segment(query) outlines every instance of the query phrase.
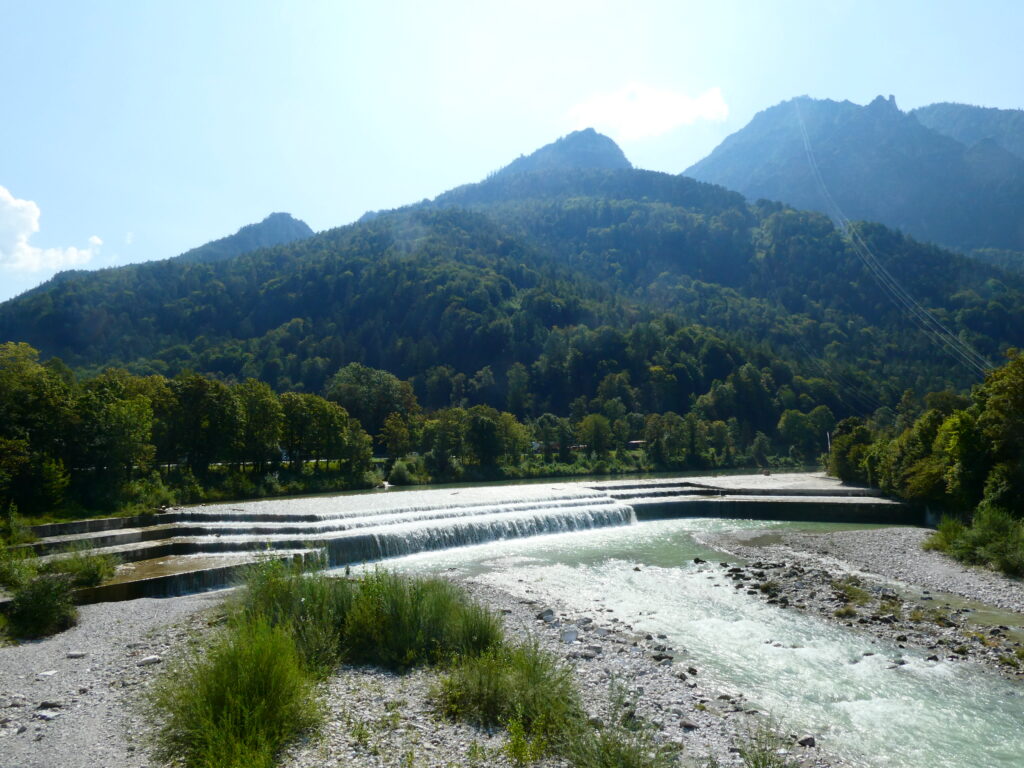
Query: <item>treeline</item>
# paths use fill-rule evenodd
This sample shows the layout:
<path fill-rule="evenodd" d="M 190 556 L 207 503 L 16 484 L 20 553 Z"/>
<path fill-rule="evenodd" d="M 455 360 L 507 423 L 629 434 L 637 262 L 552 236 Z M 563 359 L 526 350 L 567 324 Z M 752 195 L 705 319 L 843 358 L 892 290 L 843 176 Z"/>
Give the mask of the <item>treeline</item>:
<path fill-rule="evenodd" d="M 384 371 L 351 362 L 330 375 L 322 393 L 276 392 L 266 383 L 253 379 L 230 383 L 195 373 L 138 376 L 116 368 L 82 379 L 56 358 L 40 363 L 38 351 L 23 343 L 0 344 L 0 509 L 15 507 L 25 515 L 78 514 L 151 507 L 179 502 L 365 487 L 386 477 L 398 484 L 633 471 L 803 464 L 819 459 L 841 403 L 826 381 L 795 376 L 784 364 L 761 368 L 719 360 L 720 375 L 699 395 L 670 368 L 652 373 L 657 385 L 647 393 L 632 384 L 628 371 L 605 374 L 594 386 L 595 397 L 575 396 L 562 413 L 536 412 L 531 404 L 540 398 L 525 367 L 512 368 L 505 386 L 498 388 L 488 371 L 465 382 L 436 370 L 428 382 L 429 406 L 422 405 L 412 384 Z M 649 402 L 677 404 L 682 408 L 645 409 Z M 505 408 L 495 406 L 500 392 Z"/>
<path fill-rule="evenodd" d="M 136 376 L 115 368 L 82 380 L 56 358 L 40 364 L 37 351 L 23 343 L 0 344 L 0 508 L 33 515 L 87 514 L 129 508 L 145 509 L 182 501 L 364 486 L 372 458 L 370 437 L 340 405 L 307 392 L 276 394 L 267 384 L 252 380 L 230 385 L 200 374 L 183 374 L 171 380 L 158 375 Z"/>
<path fill-rule="evenodd" d="M 834 430 L 829 470 L 840 479 L 871 484 L 909 501 L 931 506 L 948 513 L 930 544 L 968 562 L 991 565 L 1011 574 L 1024 575 L 1024 368 L 1024 355 L 1011 349 L 1008 363 L 989 372 L 968 398 L 948 392 L 930 393 L 920 404 L 910 391 L 904 395 L 894 421 L 886 424 L 852 418 L 841 421 Z"/>

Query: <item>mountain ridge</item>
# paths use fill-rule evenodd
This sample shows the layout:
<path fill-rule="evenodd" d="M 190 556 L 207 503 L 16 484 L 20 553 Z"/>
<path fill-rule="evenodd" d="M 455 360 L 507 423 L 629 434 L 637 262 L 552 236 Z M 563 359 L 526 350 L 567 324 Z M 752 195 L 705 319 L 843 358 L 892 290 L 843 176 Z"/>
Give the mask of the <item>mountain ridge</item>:
<path fill-rule="evenodd" d="M 313 235 L 314 231 L 303 221 L 283 212 L 276 212 L 270 214 L 261 221 L 243 226 L 235 233 L 199 246 L 172 258 L 185 261 L 204 262 L 213 262 L 231 258 L 257 249 L 291 243 Z"/>
<path fill-rule="evenodd" d="M 967 252 L 982 248 L 1024 250 L 1024 162 L 1004 149 L 982 144 L 969 147 L 920 123 L 913 113 L 899 111 L 894 98 L 878 97 L 867 105 L 799 97 L 760 111 L 746 126 L 725 139 L 713 152 L 684 171 L 685 175 L 739 191 L 752 200 L 761 198 L 779 200 L 803 209 L 816 210 L 853 219 L 877 221 L 899 229 L 916 238 Z"/>

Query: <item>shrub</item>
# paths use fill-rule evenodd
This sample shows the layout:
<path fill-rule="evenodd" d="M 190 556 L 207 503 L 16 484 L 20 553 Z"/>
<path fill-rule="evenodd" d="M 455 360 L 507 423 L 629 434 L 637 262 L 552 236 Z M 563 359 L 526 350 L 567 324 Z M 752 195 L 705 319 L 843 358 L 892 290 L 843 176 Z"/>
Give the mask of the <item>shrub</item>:
<path fill-rule="evenodd" d="M 948 516 L 943 516 L 935 532 L 922 544 L 926 550 L 934 550 L 948 552 L 965 534 L 967 527 L 958 519 Z"/>
<path fill-rule="evenodd" d="M 296 644 L 284 628 L 272 626 L 264 619 L 238 623 L 231 632 L 218 639 L 205 658 L 194 659 L 164 675 L 155 686 L 151 701 L 150 718 L 156 726 L 156 754 L 160 759 L 190 768 L 271 768 L 281 747 L 298 734 L 318 727 L 323 718 L 322 709 L 313 697 L 313 685 L 303 666 Z"/>
<path fill-rule="evenodd" d="M 405 462 L 400 460 L 395 462 L 388 477 L 388 481 L 392 484 L 397 485 L 410 485 L 414 483 L 412 476 L 408 467 Z"/>
<path fill-rule="evenodd" d="M 494 647 L 476 657 L 464 657 L 440 682 L 433 695 L 437 707 L 445 716 L 466 721 L 483 727 L 514 724 L 522 730 L 524 737 L 550 748 L 565 743 L 583 720 L 583 710 L 573 682 L 571 670 L 534 644 Z"/>
<path fill-rule="evenodd" d="M 64 630 L 74 625 L 77 619 L 77 610 L 72 602 L 70 578 L 63 574 L 46 574 L 37 576 L 14 590 L 12 601 L 8 613 L 8 630 L 12 636 L 20 638 L 36 638 L 51 635 Z"/>
<path fill-rule="evenodd" d="M 561 751 L 575 768 L 669 768 L 676 764 L 677 749 L 668 745 L 658 745 L 649 726 L 633 730 L 620 727 L 615 727 L 595 731 L 588 728 L 576 730 Z"/>
<path fill-rule="evenodd" d="M 15 548 L 4 547 L 0 544 L 0 587 L 15 589 L 24 585 L 36 575 L 38 570 L 36 558 L 30 550 Z"/>
<path fill-rule="evenodd" d="M 361 578 L 346 619 L 344 631 L 344 654 L 347 661 L 401 669 L 425 663 L 435 663 L 456 655 L 476 655 L 502 640 L 501 622 L 490 612 L 471 603 L 457 587 L 441 579 L 409 578 L 385 571 L 376 571 Z"/>

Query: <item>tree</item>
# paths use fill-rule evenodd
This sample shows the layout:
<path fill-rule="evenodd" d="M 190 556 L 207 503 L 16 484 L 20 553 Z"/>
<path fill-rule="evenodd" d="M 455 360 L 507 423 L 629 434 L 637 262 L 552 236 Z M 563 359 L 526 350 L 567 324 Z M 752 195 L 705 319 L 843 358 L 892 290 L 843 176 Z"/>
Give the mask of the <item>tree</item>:
<path fill-rule="evenodd" d="M 339 404 L 371 434 L 380 434 L 388 414 L 398 413 L 407 419 L 420 410 L 412 388 L 408 381 L 403 381 L 387 371 L 370 368 L 359 363 L 349 363 L 331 377 L 326 388 L 327 399 Z"/>
<path fill-rule="evenodd" d="M 266 462 L 279 460 L 279 450 L 284 419 L 284 412 L 279 398 L 267 384 L 250 378 L 235 387 L 234 392 L 240 406 L 241 424 L 238 457 L 243 461 L 254 462 L 257 472 L 263 472 Z"/>
<path fill-rule="evenodd" d="M 393 462 L 405 456 L 412 448 L 412 441 L 410 433 L 405 421 L 399 413 L 393 412 L 386 417 L 380 436 L 377 438 L 385 447 L 389 459 Z"/>
<path fill-rule="evenodd" d="M 509 367 L 507 374 L 507 406 L 509 411 L 518 417 L 524 417 L 530 409 L 532 402 L 532 398 L 529 388 L 529 374 L 525 365 L 518 362 Z"/>
<path fill-rule="evenodd" d="M 606 417 L 600 414 L 590 414 L 582 420 L 577 429 L 577 436 L 580 443 L 586 446 L 589 454 L 601 458 L 606 458 L 612 446 L 613 435 L 610 423 Z"/>
<path fill-rule="evenodd" d="M 470 410 L 468 428 L 466 434 L 466 442 L 471 454 L 482 467 L 494 468 L 502 452 L 502 444 L 497 421 L 477 406 Z"/>
<path fill-rule="evenodd" d="M 173 441 L 180 455 L 194 474 L 204 477 L 213 461 L 226 461 L 235 456 L 240 439 L 240 430 L 242 419 L 241 407 L 233 391 L 225 383 L 196 374 L 187 374 L 173 381 L 172 385 L 178 405 L 172 418 Z"/>
<path fill-rule="evenodd" d="M 460 471 L 459 466 L 464 457 L 466 449 L 465 443 L 469 417 L 467 412 L 460 408 L 448 408 L 435 412 L 434 417 L 426 420 L 423 432 L 424 458 L 428 471 L 436 478 L 456 478 Z"/>

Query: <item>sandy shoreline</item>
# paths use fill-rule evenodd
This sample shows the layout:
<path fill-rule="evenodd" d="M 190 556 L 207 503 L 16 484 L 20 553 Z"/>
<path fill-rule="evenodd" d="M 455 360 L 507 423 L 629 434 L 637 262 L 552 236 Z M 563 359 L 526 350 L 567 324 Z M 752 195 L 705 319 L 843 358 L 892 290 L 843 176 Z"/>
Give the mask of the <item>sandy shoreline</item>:
<path fill-rule="evenodd" d="M 146 749 L 140 703 L 147 686 L 208 630 L 209 618 L 225 595 L 224 591 L 169 599 L 147 599 L 82 607 L 79 626 L 47 640 L 0 648 L 0 768 L 97 768 L 142 768 L 155 766 Z M 569 614 L 562 606 L 525 600 L 480 583 L 465 583 L 473 595 L 503 615 L 510 637 L 532 638 L 574 666 L 589 714 L 607 723 L 611 717 L 609 691 L 614 679 L 637 716 L 655 725 L 658 739 L 679 745 L 687 766 L 712 753 L 724 765 L 738 765 L 738 758 L 730 750 L 760 718 L 741 696 L 722 694 L 700 676 L 701 661 L 665 647 L 662 639 L 640 634 L 606 614 Z M 322 733 L 290 746 L 280 764 L 288 768 L 387 766 L 509 765 L 500 749 L 504 736 L 437 720 L 428 701 L 436 673 L 421 671 L 401 676 L 366 669 L 342 669 L 323 687 L 329 720 Z M 818 569 L 824 578 L 837 570 L 857 570 L 927 590 L 952 592 L 1009 610 L 1024 611 L 1023 584 L 961 565 L 919 548 L 923 530 L 894 528 L 821 534 L 783 533 L 766 544 L 743 536 L 718 537 L 708 542 L 748 558 L 799 560 L 805 573 Z M 840 766 L 814 749 L 791 745 L 792 756 L 806 766 Z M 562 630 L 572 626 L 580 631 L 577 643 L 562 643 Z M 867 622 L 863 629 L 880 634 L 895 631 L 890 625 Z M 545 607 L 553 612 L 548 622 L 537 617 Z"/>

